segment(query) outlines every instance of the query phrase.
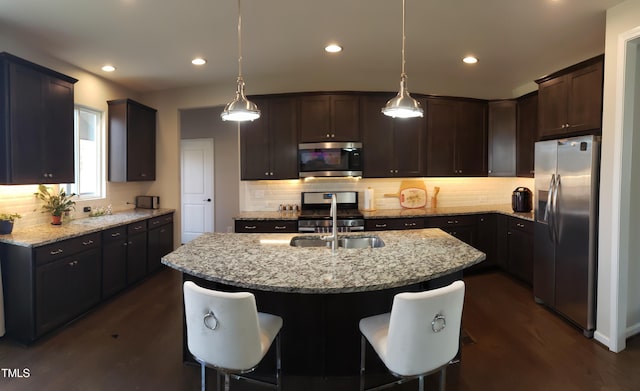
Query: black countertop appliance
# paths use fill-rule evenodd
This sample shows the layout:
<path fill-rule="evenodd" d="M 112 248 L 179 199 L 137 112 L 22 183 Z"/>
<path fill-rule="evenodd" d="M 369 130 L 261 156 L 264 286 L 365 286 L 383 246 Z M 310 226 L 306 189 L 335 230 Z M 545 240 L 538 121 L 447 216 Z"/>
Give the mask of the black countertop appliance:
<path fill-rule="evenodd" d="M 513 191 L 512 196 L 512 208 L 514 212 L 530 212 L 532 209 L 532 194 L 531 190 L 525 187 L 518 187 Z"/>

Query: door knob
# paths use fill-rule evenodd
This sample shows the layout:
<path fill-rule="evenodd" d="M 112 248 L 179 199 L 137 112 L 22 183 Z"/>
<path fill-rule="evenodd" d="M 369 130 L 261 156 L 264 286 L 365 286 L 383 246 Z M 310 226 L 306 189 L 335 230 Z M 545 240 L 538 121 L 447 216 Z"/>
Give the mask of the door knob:
<path fill-rule="evenodd" d="M 211 198 L 209 198 L 202 201 L 208 202 L 211 202 L 212 201 Z"/>

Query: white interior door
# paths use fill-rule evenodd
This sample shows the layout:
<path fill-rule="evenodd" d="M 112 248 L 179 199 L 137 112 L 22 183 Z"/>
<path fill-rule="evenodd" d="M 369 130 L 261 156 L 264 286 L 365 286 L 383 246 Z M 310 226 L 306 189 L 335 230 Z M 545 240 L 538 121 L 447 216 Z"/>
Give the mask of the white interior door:
<path fill-rule="evenodd" d="M 214 192 L 214 139 L 182 139 L 181 144 L 181 207 L 182 223 L 181 242 L 186 243 L 206 232 L 214 232 L 214 202 L 213 198 Z"/>

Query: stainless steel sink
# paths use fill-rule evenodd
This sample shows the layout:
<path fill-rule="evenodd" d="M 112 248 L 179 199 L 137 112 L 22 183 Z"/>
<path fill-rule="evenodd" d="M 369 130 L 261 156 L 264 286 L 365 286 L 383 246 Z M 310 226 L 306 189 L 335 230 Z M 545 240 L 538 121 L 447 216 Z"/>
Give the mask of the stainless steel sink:
<path fill-rule="evenodd" d="M 339 236 L 338 242 L 338 246 L 349 249 L 350 248 L 377 248 L 385 246 L 384 241 L 376 235 L 367 235 L 363 236 Z M 318 236 L 295 236 L 290 240 L 290 245 L 296 247 L 331 247 L 331 243 L 323 240 Z"/>

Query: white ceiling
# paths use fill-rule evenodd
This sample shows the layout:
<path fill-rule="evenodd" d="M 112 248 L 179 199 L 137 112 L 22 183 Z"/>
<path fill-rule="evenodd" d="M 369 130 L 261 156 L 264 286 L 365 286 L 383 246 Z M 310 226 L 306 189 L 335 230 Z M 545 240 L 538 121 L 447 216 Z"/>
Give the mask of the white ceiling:
<path fill-rule="evenodd" d="M 237 1 L 231 0 L 0 0 L 0 34 L 121 84 L 141 93 L 206 84 L 233 85 L 237 74 Z M 605 11 L 623 0 L 407 0 L 406 69 L 410 91 L 430 94 L 464 96 L 491 99 L 512 97 L 515 90 L 539 77 L 604 52 Z M 401 0 L 243 0 L 243 68 L 248 94 L 310 90 L 397 90 L 401 63 Z M 332 40 L 344 45 L 344 51 L 337 55 L 327 55 L 322 48 Z M 463 65 L 461 58 L 468 54 L 478 55 L 480 62 L 474 66 Z M 203 56 L 209 63 L 200 69 L 189 63 L 194 56 Z M 119 68 L 113 74 L 104 74 L 100 69 L 107 62 Z"/>

